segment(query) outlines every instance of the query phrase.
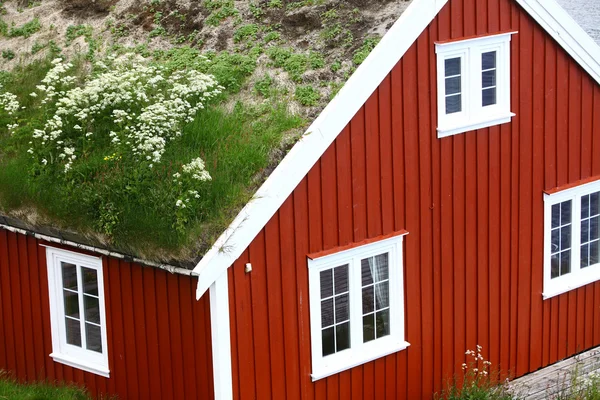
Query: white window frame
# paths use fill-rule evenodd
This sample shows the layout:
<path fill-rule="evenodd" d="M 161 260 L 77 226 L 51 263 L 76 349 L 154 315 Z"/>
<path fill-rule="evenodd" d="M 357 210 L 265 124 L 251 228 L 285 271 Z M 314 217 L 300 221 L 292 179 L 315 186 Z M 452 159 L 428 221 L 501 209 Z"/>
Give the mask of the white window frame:
<path fill-rule="evenodd" d="M 57 362 L 105 377 L 109 377 L 108 349 L 107 342 L 103 276 L 102 258 L 80 254 L 66 250 L 45 246 L 47 259 L 49 294 L 51 331 L 52 337 L 52 352 L 50 356 Z M 61 262 L 66 262 L 77 265 L 78 287 L 82 287 L 80 268 L 82 267 L 97 270 L 100 316 L 102 353 L 97 352 L 73 345 L 67 343 L 66 336 L 62 273 Z M 84 311 L 80 303 L 80 315 L 83 316 Z M 82 336 L 82 346 L 85 340 Z"/>
<path fill-rule="evenodd" d="M 581 229 L 581 197 L 593 193 L 600 191 L 600 180 L 578 186 L 551 194 L 544 194 L 544 279 L 543 298 L 547 299 L 567 292 L 596 281 L 600 280 L 600 263 L 594 264 L 582 269 L 580 266 L 580 261 L 581 239 L 580 235 Z M 572 200 L 571 241 L 571 272 L 553 279 L 551 277 L 551 254 L 552 206 L 569 200 Z"/>
<path fill-rule="evenodd" d="M 509 122 L 515 114 L 511 112 L 510 95 L 510 45 L 511 37 L 514 32 L 493 35 L 443 43 L 436 43 L 437 65 L 438 126 L 437 130 L 439 138 Z M 462 105 L 461 112 L 446 114 L 445 60 L 461 57 L 461 95 Z M 484 107 L 482 105 L 482 75 L 481 54 L 496 50 L 496 104 Z"/>
<path fill-rule="evenodd" d="M 311 376 L 313 381 L 326 377 L 407 348 L 409 344 L 404 339 L 404 299 L 403 266 L 403 234 L 321 257 L 308 260 L 311 334 L 312 372 Z M 345 264 L 349 264 L 350 340 L 350 348 L 324 357 L 322 354 L 320 272 L 329 269 Z M 390 317 L 390 335 L 363 343 L 361 260 L 370 257 L 388 252 Z"/>

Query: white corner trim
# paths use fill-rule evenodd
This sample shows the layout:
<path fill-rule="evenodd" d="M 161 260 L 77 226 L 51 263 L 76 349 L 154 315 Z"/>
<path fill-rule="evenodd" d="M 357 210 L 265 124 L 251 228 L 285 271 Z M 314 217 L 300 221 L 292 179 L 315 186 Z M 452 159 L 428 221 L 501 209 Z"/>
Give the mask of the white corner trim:
<path fill-rule="evenodd" d="M 214 389 L 215 400 L 233 400 L 232 383 L 231 350 L 230 335 L 230 319 L 227 270 L 210 286 L 210 305 L 211 325 L 212 347 L 213 371 Z"/>
<path fill-rule="evenodd" d="M 600 47 L 566 11 L 554 0 L 516 0 L 567 52 L 600 84 Z"/>
<path fill-rule="evenodd" d="M 367 58 L 358 68 L 338 94 L 328 105 L 308 129 L 303 137 L 292 149 L 257 192 L 253 198 L 238 215 L 194 269 L 194 273 L 198 275 L 197 300 L 201 297 L 215 280 L 236 260 L 293 191 L 299 183 L 376 89 L 387 75 L 449 0 L 414 0 L 409 6 Z"/>

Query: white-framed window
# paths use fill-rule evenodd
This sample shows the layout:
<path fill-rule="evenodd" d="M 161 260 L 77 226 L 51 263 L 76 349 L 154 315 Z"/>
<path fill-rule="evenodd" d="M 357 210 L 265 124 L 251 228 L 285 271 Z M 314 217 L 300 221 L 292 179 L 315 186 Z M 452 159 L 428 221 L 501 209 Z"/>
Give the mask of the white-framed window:
<path fill-rule="evenodd" d="M 308 260 L 309 275 L 312 365 L 312 381 L 325 377 L 406 348 L 409 344 L 404 341 L 404 309 L 402 251 L 403 233 L 393 237 Z"/>
<path fill-rule="evenodd" d="M 103 376 L 109 377 L 103 277 L 102 262 L 101 258 L 81 254 L 51 247 L 46 247 L 52 339 L 53 350 L 51 356 L 54 361 Z"/>
<path fill-rule="evenodd" d="M 596 181 L 552 194 L 545 194 L 544 243 L 544 298 L 548 298 L 568 291 L 595 281 L 600 280 L 600 181 Z"/>
<path fill-rule="evenodd" d="M 438 138 L 508 122 L 514 115 L 510 109 L 510 44 L 512 32 L 495 35 L 436 44 L 437 62 L 438 110 Z"/>

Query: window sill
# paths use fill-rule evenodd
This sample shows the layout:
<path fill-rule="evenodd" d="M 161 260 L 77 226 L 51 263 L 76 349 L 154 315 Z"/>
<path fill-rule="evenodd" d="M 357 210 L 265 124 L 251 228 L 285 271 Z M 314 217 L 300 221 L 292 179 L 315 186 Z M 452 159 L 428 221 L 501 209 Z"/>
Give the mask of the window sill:
<path fill-rule="evenodd" d="M 566 279 L 554 278 L 559 279 L 556 283 L 542 293 L 543 299 L 544 300 L 563 294 L 575 289 L 582 287 L 600 280 L 600 264 L 596 264 L 585 268 L 595 268 L 593 272 L 582 274 L 584 273 L 579 272 L 579 276 L 571 277 L 564 276 L 561 278 L 569 278 L 571 279 Z"/>
<path fill-rule="evenodd" d="M 492 117 L 477 121 L 465 121 L 468 123 L 459 125 L 449 126 L 442 126 L 437 129 L 438 134 L 438 138 L 441 138 L 457 134 L 484 128 L 496 125 L 498 125 L 510 122 L 511 120 L 516 114 L 509 112 L 508 114 L 504 114 L 497 116 Z"/>
<path fill-rule="evenodd" d="M 399 341 L 377 346 L 373 351 L 363 351 L 352 356 L 342 362 L 334 363 L 315 370 L 311 375 L 312 381 L 316 381 L 366 363 L 374 360 L 397 352 L 405 349 L 411 344 L 404 341 Z"/>
<path fill-rule="evenodd" d="M 71 357 L 60 354 L 55 353 L 51 353 L 49 356 L 56 362 L 67 365 L 71 367 L 75 368 L 98 375 L 109 378 L 110 372 L 108 368 L 102 365 L 95 364 L 82 362 L 83 361 Z"/>

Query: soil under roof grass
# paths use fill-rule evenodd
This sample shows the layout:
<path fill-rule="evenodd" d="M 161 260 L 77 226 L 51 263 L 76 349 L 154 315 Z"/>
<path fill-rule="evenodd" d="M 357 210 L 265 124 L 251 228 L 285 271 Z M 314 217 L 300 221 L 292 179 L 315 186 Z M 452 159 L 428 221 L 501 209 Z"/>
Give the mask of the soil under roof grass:
<path fill-rule="evenodd" d="M 55 156 L 64 149 L 59 145 L 53 161 L 49 161 L 52 155 L 41 160 L 44 148 L 31 154 L 33 131 L 43 128 L 55 107 L 43 103 L 43 95 L 31 97 L 40 82 L 55 65 L 45 59 L 2 75 L 1 82 L 7 92 L 15 94 L 22 108 L 11 115 L 0 110 L 0 125 L 9 126 L 16 120 L 17 128 L 0 131 L 0 210 L 13 215 L 35 216 L 34 224 L 48 224 L 94 236 L 101 242 L 123 252 L 154 261 L 180 258 L 189 261 L 196 257 L 198 249 L 208 246 L 225 228 L 235 214 L 250 198 L 266 168 L 276 163 L 285 149 L 285 136 L 296 132 L 304 123 L 303 119 L 288 112 L 284 105 L 275 100 L 252 106 L 238 102 L 227 104 L 227 91 L 206 103 L 205 108 L 197 111 L 190 122 L 182 124 L 181 135 L 170 139 L 159 162 L 148 161 L 143 155 L 136 156 L 110 141 L 106 131 L 116 129 L 110 109 L 93 122 L 94 144 L 79 146 L 79 140 L 85 136 L 83 131 L 71 141 L 77 157 L 68 171 L 64 172 L 65 160 Z M 186 179 L 185 166 L 200 157 L 211 180 Z M 79 81 L 72 86 L 83 86 L 85 80 L 90 80 L 90 63 L 79 58 L 67 75 L 75 75 Z M 232 73 L 231 81 L 244 79 Z"/>

